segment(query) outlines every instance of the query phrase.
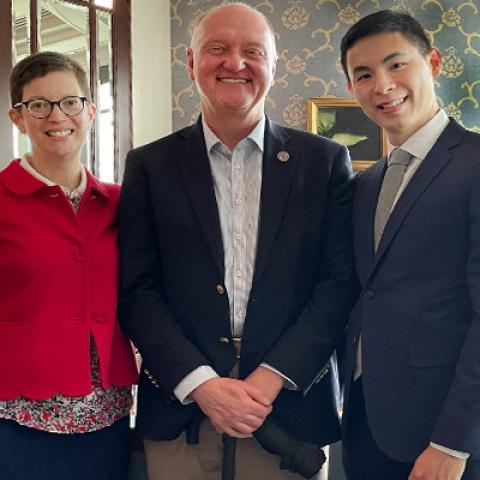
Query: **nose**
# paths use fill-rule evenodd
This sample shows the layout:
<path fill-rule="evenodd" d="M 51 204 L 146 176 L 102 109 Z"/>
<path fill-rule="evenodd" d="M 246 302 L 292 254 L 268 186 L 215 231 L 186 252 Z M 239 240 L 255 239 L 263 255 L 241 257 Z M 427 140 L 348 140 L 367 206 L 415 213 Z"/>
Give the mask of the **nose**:
<path fill-rule="evenodd" d="M 223 66 L 226 69 L 233 72 L 237 72 L 243 70 L 245 67 L 245 60 L 242 52 L 237 49 L 233 49 L 228 51 L 224 59 Z"/>
<path fill-rule="evenodd" d="M 383 94 L 387 93 L 395 88 L 395 82 L 393 78 L 387 72 L 376 73 L 375 79 L 375 83 L 374 87 L 376 93 Z"/>
<path fill-rule="evenodd" d="M 48 118 L 51 121 L 59 121 L 64 120 L 67 115 L 61 111 L 61 110 L 58 104 L 55 104 L 53 107 L 51 112 Z"/>

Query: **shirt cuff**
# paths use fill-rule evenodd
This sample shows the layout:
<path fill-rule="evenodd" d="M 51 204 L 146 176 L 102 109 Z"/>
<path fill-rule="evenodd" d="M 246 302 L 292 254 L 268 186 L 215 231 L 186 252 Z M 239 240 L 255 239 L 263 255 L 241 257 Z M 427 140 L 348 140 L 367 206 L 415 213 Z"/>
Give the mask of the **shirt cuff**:
<path fill-rule="evenodd" d="M 289 378 L 279 371 L 270 365 L 266 363 L 261 363 L 260 366 L 261 367 L 265 368 L 277 374 L 283 378 L 284 382 L 284 383 L 283 387 L 289 390 L 298 390 L 298 387 L 295 382 L 294 382 Z"/>
<path fill-rule="evenodd" d="M 442 452 L 457 458 L 462 459 L 468 459 L 470 456 L 470 454 L 466 452 L 463 452 L 451 449 L 447 447 L 437 444 L 433 442 L 430 442 L 430 446 Z"/>
<path fill-rule="evenodd" d="M 198 367 L 187 375 L 178 383 L 173 392 L 179 401 L 185 406 L 194 402 L 190 395 L 198 386 L 205 382 L 218 376 L 214 369 L 207 365 Z"/>

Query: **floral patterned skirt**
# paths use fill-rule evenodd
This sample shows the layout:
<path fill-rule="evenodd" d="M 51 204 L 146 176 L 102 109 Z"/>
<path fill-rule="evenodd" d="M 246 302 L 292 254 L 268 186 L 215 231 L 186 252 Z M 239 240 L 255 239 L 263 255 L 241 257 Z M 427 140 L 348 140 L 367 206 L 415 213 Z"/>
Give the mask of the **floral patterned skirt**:
<path fill-rule="evenodd" d="M 88 395 L 81 397 L 68 397 L 61 395 L 56 395 L 47 399 L 38 401 L 20 397 L 14 400 L 0 401 L 0 418 L 12 420 L 22 425 L 48 432 L 69 434 L 93 432 L 111 425 L 116 421 L 128 415 L 132 400 L 130 387 L 113 386 L 107 389 L 102 388 L 98 354 L 93 338 L 91 341 L 91 356 L 92 390 Z"/>

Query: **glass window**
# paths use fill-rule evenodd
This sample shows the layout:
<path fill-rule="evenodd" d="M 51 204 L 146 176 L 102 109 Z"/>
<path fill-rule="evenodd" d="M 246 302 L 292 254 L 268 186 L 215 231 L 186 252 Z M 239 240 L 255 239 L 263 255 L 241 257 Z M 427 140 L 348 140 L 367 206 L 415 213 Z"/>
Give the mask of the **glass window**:
<path fill-rule="evenodd" d="M 96 145 L 96 155 L 98 167 L 97 175 L 104 181 L 114 182 L 115 176 L 114 149 L 114 110 L 113 87 L 112 42 L 112 37 L 111 14 L 106 12 L 97 12 L 97 43 L 96 50 L 97 54 L 96 58 L 97 62 L 97 110 L 96 123 L 98 135 Z"/>
<path fill-rule="evenodd" d="M 30 27 L 29 0 L 13 0 L 12 5 L 12 65 L 16 64 L 30 53 Z M 13 151 L 14 157 L 20 157 L 30 150 L 30 143 L 26 135 L 21 135 L 15 126 L 10 125 L 12 129 Z"/>
<path fill-rule="evenodd" d="M 95 0 L 95 5 L 108 8 L 113 8 L 113 0 Z"/>

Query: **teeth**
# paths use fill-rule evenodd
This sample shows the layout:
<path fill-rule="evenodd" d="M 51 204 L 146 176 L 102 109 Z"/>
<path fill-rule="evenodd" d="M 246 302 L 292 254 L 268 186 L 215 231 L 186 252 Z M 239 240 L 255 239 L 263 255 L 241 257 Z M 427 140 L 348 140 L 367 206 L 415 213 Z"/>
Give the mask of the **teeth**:
<path fill-rule="evenodd" d="M 395 100 L 394 100 L 389 103 L 383 104 L 380 106 L 383 108 L 389 108 L 394 107 L 404 102 L 404 98 L 399 99 Z"/>
<path fill-rule="evenodd" d="M 69 130 L 55 131 L 47 131 L 47 135 L 49 136 L 56 137 L 65 137 L 71 134 L 72 132 L 72 130 L 68 129 Z"/>
<path fill-rule="evenodd" d="M 222 78 L 221 81 L 227 83 L 240 83 L 244 84 L 248 82 L 247 81 L 246 79 L 238 79 L 226 78 Z"/>

